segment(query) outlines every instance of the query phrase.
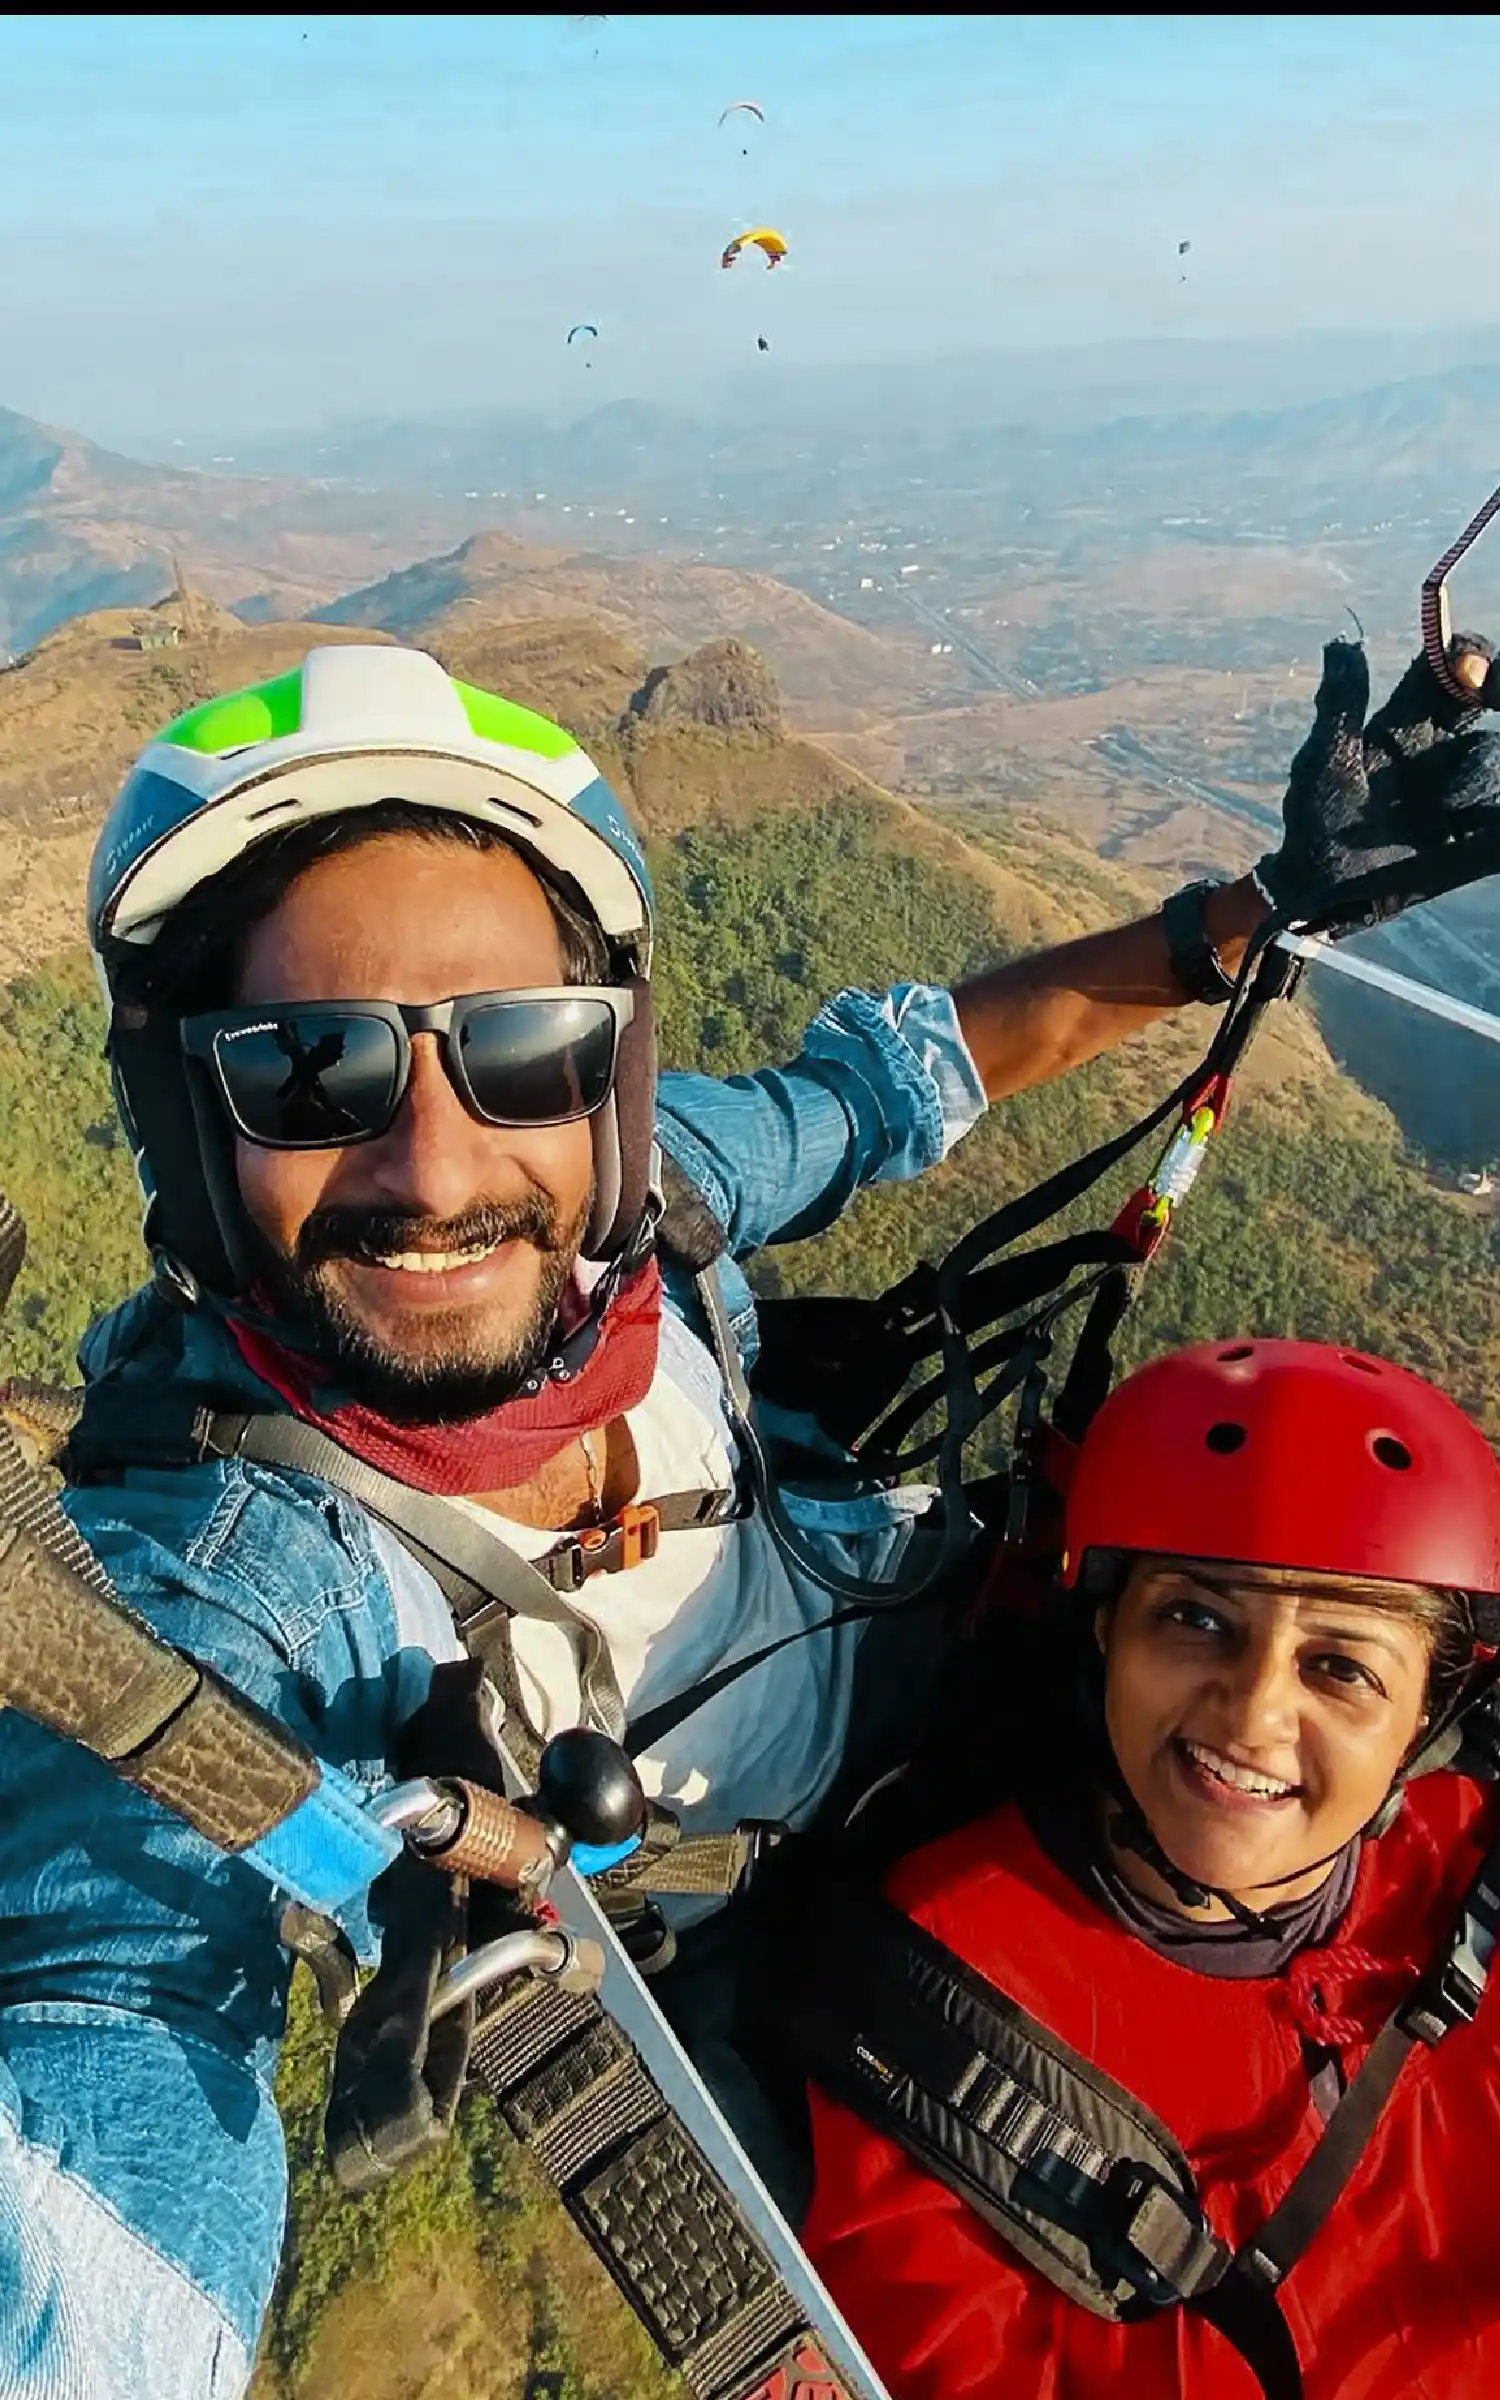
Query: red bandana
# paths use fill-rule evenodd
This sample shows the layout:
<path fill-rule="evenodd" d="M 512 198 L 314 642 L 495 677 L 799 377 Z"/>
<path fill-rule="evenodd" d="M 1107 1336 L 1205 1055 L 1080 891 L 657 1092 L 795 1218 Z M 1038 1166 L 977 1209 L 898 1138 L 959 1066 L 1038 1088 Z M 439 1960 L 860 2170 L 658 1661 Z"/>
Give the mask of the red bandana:
<path fill-rule="evenodd" d="M 661 1307 L 661 1278 L 653 1257 L 618 1291 L 606 1310 L 591 1355 L 568 1380 L 550 1379 L 534 1397 L 509 1400 L 485 1415 L 457 1422 L 410 1425 L 395 1423 L 354 1402 L 321 1411 L 314 1396 L 321 1379 L 317 1363 L 231 1317 L 230 1324 L 241 1354 L 253 1373 L 277 1392 L 293 1413 L 375 1468 L 420 1491 L 445 1497 L 487 1494 L 518 1486 L 583 1433 L 602 1428 L 644 1398 L 655 1374 Z"/>

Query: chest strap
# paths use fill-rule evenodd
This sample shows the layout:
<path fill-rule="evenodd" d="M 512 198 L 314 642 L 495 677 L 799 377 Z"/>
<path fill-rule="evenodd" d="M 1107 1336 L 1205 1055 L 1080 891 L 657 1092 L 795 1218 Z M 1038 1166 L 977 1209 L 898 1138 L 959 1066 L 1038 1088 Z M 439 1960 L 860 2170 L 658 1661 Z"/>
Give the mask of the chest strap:
<path fill-rule="evenodd" d="M 615 1527 L 570 1538 L 544 1560 L 532 1563 L 462 1509 L 391 1478 L 289 1414 L 219 1412 L 170 1393 L 128 1405 L 124 1390 L 92 1386 L 68 1456 L 74 1475 L 116 1471 L 123 1464 L 175 1466 L 236 1457 L 277 1470 L 304 1473 L 346 1494 L 389 1530 L 440 1586 L 463 1645 L 484 1667 L 504 1703 L 507 1743 L 525 1774 L 534 1776 L 544 1739 L 526 1712 L 509 1631 L 513 1617 L 555 1624 L 570 1641 L 586 1719 L 616 1740 L 625 1732 L 625 1705 L 606 1642 L 596 1626 L 567 1603 L 586 1575 L 554 1564 L 593 1544 L 626 1546 L 632 1538 L 628 1517 Z M 737 1891 L 765 1845 L 769 1829 L 755 1826 L 681 1838 L 668 1811 L 653 1816 L 656 1838 L 600 1880 L 601 1896 L 641 1893 L 727 1898 Z M 664 1532 L 724 1523 L 740 1513 L 734 1494 L 718 1490 L 666 1495 L 650 1505 Z M 540 1570 L 552 1562 L 563 1587 Z"/>

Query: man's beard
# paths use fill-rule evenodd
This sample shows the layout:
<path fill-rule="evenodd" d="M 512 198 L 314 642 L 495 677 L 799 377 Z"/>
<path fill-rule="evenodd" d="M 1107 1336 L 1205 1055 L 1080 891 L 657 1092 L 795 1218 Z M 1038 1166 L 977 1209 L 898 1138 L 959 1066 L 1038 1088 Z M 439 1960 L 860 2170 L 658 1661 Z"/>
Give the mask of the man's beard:
<path fill-rule="evenodd" d="M 535 1184 L 521 1201 L 476 1203 L 449 1220 L 394 1210 L 337 1207 L 315 1210 L 303 1224 L 292 1260 L 258 1239 L 262 1262 L 260 1281 L 279 1320 L 307 1338 L 320 1367 L 355 1400 L 392 1421 L 422 1425 L 475 1418 L 515 1397 L 550 1354 L 558 1314 L 593 1206 L 591 1192 L 572 1223 L 564 1225 L 551 1198 Z M 523 1241 L 539 1254 L 541 1269 L 533 1300 L 521 1321 L 496 1325 L 493 1314 L 467 1308 L 422 1312 L 427 1345 L 422 1353 L 403 1352 L 357 1314 L 328 1268 L 339 1258 L 369 1263 L 415 1249 L 458 1251 L 506 1242 Z"/>

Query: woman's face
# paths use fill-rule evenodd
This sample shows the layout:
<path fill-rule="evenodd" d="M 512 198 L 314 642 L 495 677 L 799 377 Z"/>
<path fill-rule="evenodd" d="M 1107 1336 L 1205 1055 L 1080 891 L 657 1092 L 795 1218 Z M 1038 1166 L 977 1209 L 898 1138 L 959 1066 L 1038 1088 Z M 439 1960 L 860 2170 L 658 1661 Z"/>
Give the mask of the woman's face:
<path fill-rule="evenodd" d="M 1122 1776 L 1164 1851 L 1182 1875 L 1263 1908 L 1315 1888 L 1335 1855 L 1379 1809 L 1422 1722 L 1428 1662 L 1428 1634 L 1392 1607 L 1371 1605 L 1369 1586 L 1334 1577 L 1200 1562 L 1148 1559 L 1137 1562 L 1120 1599 L 1100 1614 L 1098 1632 L 1106 1663 L 1106 1721 Z"/>

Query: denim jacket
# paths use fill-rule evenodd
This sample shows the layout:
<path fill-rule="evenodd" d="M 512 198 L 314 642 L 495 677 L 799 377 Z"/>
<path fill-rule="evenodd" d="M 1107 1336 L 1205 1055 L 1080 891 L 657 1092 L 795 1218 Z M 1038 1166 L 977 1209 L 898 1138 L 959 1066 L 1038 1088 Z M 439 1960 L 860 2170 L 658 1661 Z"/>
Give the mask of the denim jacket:
<path fill-rule="evenodd" d="M 14 1713 L 0 1713 L 0 2400 L 228 2400 L 246 2385 L 275 2274 L 284 2218 L 287 2170 L 272 2084 L 290 1977 L 274 1890 L 253 1868 L 225 1856 L 95 1759 Z M 279 1714 L 322 1758 L 372 1790 L 386 1780 L 392 1731 L 423 1698 L 434 1657 L 456 1655 L 447 1622 L 415 1592 L 411 1561 L 359 1509 L 323 1485 L 235 1461 L 168 1471 L 137 1470 L 69 1494 L 68 1505 L 128 1600 L 166 1634 Z M 882 998 L 847 991 L 821 1010 L 790 1066 L 726 1080 L 667 1073 L 659 1089 L 658 1135 L 728 1229 L 724 1289 L 742 1352 L 754 1353 L 754 1308 L 740 1264 L 761 1246 L 829 1226 L 862 1184 L 912 1177 L 939 1161 L 986 1104 L 948 993 L 907 985 Z M 129 1301 L 85 1340 L 83 1371 L 162 1378 L 164 1361 L 131 1339 L 140 1304 Z M 879 1494 L 832 1509 L 822 1532 L 841 1565 L 851 1536 L 894 1545 L 905 1520 L 899 1504 Z M 212 1318 L 189 1318 L 184 1371 L 226 1371 L 228 1342 Z M 348 1927 L 367 1959 L 377 1943 L 362 1909 Z M 684 1317 L 692 1290 L 668 1277 L 668 1308 Z M 815 1502 L 801 1508 L 803 1526 L 819 1533 Z"/>

